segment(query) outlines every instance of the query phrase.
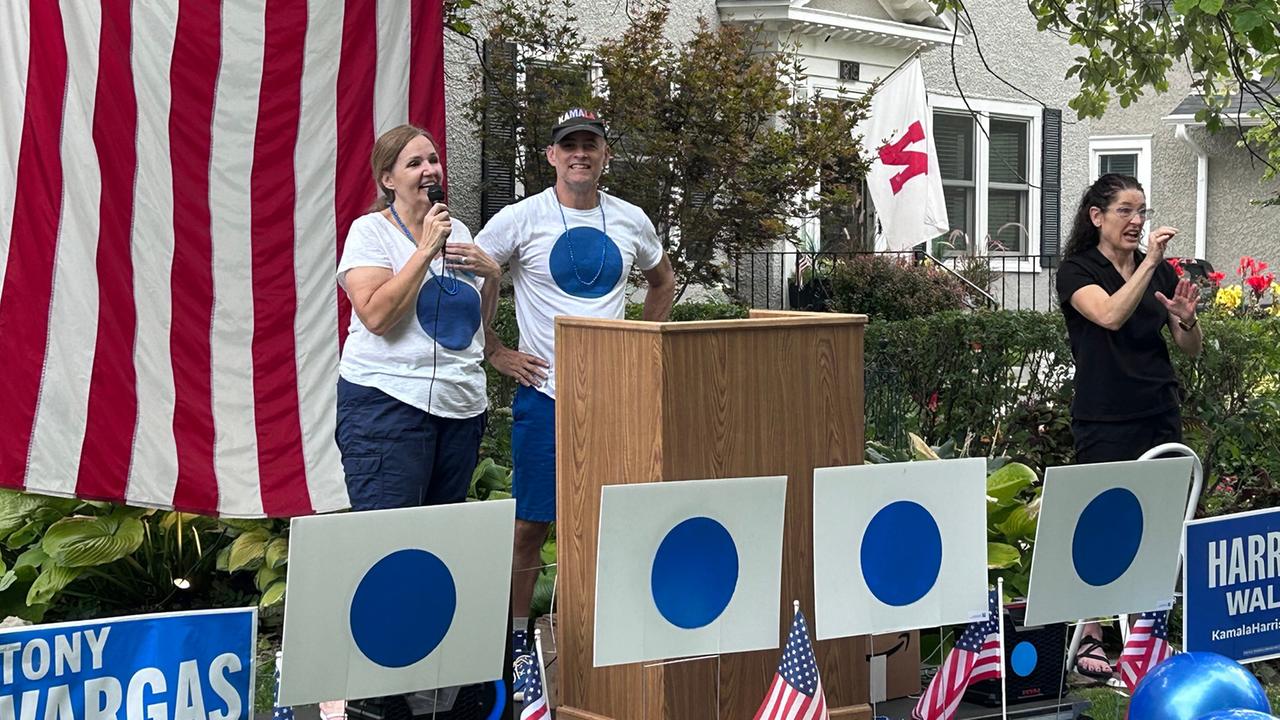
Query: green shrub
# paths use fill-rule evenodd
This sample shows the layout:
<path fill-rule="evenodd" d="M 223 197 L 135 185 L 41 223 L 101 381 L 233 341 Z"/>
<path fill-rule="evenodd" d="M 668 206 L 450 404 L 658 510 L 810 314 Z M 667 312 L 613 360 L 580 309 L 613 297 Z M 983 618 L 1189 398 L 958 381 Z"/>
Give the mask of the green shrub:
<path fill-rule="evenodd" d="M 939 312 L 964 308 L 965 288 L 959 280 L 944 270 L 930 264 L 915 264 L 905 259 L 882 254 L 858 254 L 833 266 L 829 281 L 829 305 L 834 311 L 867 314 L 874 321 L 897 321 L 930 315 Z"/>

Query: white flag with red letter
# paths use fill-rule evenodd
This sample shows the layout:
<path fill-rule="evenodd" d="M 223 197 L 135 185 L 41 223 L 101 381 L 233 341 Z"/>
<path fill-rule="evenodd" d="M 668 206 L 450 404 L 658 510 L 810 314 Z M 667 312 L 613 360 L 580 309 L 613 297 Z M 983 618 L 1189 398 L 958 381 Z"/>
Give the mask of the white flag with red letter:
<path fill-rule="evenodd" d="M 870 153 L 871 165 L 866 180 L 877 215 L 876 250 L 905 250 L 949 231 L 938 158 L 932 133 L 931 115 L 926 100 L 924 80 L 919 59 L 914 58 L 883 82 L 873 96 L 870 116 L 854 131 L 862 135 L 865 151 Z"/>

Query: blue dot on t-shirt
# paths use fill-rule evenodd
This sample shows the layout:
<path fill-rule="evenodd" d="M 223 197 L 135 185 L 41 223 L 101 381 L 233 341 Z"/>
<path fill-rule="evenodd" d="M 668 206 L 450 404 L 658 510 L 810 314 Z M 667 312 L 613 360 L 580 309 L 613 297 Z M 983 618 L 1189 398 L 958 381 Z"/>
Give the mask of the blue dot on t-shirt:
<path fill-rule="evenodd" d="M 480 296 L 477 290 L 466 282 L 449 277 L 442 278 L 432 275 L 422 286 L 417 297 L 416 314 L 419 324 L 425 332 L 443 347 L 455 351 L 462 351 L 469 347 L 481 324 Z"/>
<path fill-rule="evenodd" d="M 699 516 L 682 521 L 668 532 L 658 547 L 651 568 L 651 593 L 656 606 L 662 616 L 677 627 L 691 629 L 706 626 L 721 615 L 733 597 L 739 574 L 739 556 L 733 537 L 723 525 L 713 519 Z"/>
<path fill-rule="evenodd" d="M 1015 674 L 1021 677 L 1026 677 L 1034 671 L 1038 661 L 1038 653 L 1034 645 L 1028 641 L 1021 641 L 1014 647 L 1010 657 L 1011 668 Z"/>
<path fill-rule="evenodd" d="M 1139 499 L 1127 488 L 1112 488 L 1101 493 L 1091 500 L 1081 513 L 1075 525 L 1072 547 L 1072 559 L 1076 573 L 1085 582 L 1093 586 L 1102 586 L 1113 582 L 1125 573 L 1136 557 L 1143 536 L 1143 511 Z"/>
<path fill-rule="evenodd" d="M 405 667 L 421 660 L 435 650 L 448 632 L 455 614 L 457 601 L 455 584 L 449 569 L 436 555 L 420 549 L 405 549 L 390 553 L 375 563 L 359 581 L 351 603 L 349 617 L 350 629 L 356 645 L 363 654 L 378 665 L 391 668 Z"/>
<path fill-rule="evenodd" d="M 909 501 L 896 501 L 880 509 L 869 522 L 861 540 L 860 557 L 863 576 L 868 588 L 877 599 L 889 606 L 904 606 L 918 601 L 934 587 L 941 568 L 942 554 L 942 538 L 936 521 L 929 511 L 917 503 Z"/>
<path fill-rule="evenodd" d="M 571 228 L 559 236 L 550 253 L 549 266 L 552 277 L 559 288 L 567 294 L 583 298 L 599 298 L 610 292 L 622 278 L 623 265 L 621 253 L 617 245 L 606 234 L 595 228 L 586 226 Z"/>

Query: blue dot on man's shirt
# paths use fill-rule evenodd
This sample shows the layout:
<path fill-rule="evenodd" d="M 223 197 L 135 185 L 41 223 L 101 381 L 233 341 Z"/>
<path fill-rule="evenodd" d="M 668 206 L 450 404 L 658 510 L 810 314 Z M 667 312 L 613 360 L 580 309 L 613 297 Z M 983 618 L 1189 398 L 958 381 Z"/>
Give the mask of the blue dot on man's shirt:
<path fill-rule="evenodd" d="M 874 515 L 864 531 L 860 547 L 860 559 L 863 576 L 868 588 L 877 599 L 889 606 L 904 606 L 918 601 L 934 587 L 941 568 L 942 554 L 942 538 L 936 521 L 929 511 L 917 503 L 909 501 L 896 501 L 882 508 Z"/>
<path fill-rule="evenodd" d="M 622 257 L 619 248 L 606 234 L 595 228 L 586 226 L 572 227 L 558 237 L 550 253 L 549 268 L 554 281 L 561 290 L 570 295 L 583 298 L 599 298 L 609 293 L 622 278 Z"/>
<path fill-rule="evenodd" d="M 652 563 L 651 576 L 651 593 L 656 606 L 662 616 L 677 627 L 692 629 L 708 625 L 722 614 L 734 595 L 739 575 L 739 556 L 733 537 L 723 525 L 711 518 L 699 516 L 682 521 L 669 531 L 660 543 Z"/>
<path fill-rule="evenodd" d="M 417 297 L 416 315 L 420 325 L 425 332 L 443 347 L 455 351 L 461 351 L 469 347 L 481 325 L 480 296 L 474 287 L 464 281 L 449 277 L 430 276 L 422 286 Z"/>
<path fill-rule="evenodd" d="M 1072 559 L 1075 570 L 1080 579 L 1092 586 L 1103 586 L 1115 581 L 1125 573 L 1136 558 L 1143 535 L 1143 511 L 1139 499 L 1127 488 L 1112 488 L 1101 493 L 1088 503 L 1077 520 L 1072 543 Z"/>
<path fill-rule="evenodd" d="M 1034 645 L 1028 641 L 1020 641 L 1013 649 L 1010 655 L 1010 664 L 1014 673 L 1020 677 L 1026 677 L 1034 671 L 1038 661 L 1038 653 Z"/>
<path fill-rule="evenodd" d="M 405 549 L 390 553 L 376 562 L 360 579 L 351 603 L 349 623 L 355 644 L 364 655 L 379 665 L 392 668 L 405 667 L 421 660 L 437 648 L 450 628 L 456 609 L 457 600 L 455 583 L 447 566 L 435 554 L 419 549 Z"/>

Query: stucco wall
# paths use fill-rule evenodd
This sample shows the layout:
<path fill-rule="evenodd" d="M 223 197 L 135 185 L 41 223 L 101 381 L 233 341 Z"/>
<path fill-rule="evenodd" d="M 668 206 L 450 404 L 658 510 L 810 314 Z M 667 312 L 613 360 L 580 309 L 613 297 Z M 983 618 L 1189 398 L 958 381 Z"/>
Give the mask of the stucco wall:
<path fill-rule="evenodd" d="M 448 162 L 451 212 L 475 230 L 480 226 L 480 142 L 478 128 L 466 121 L 465 113 L 467 101 L 481 90 L 474 74 L 478 65 L 476 45 L 485 35 L 483 10 L 477 10 L 472 16 L 474 41 L 445 29 L 445 86 Z M 593 44 L 621 33 L 628 25 L 625 0 L 573 0 L 573 12 L 580 18 L 579 25 L 588 43 Z M 714 0 L 682 0 L 671 3 L 671 14 L 667 29 L 667 36 L 676 41 L 687 39 L 697 27 L 699 17 L 705 17 L 713 24 L 718 22 Z"/>

